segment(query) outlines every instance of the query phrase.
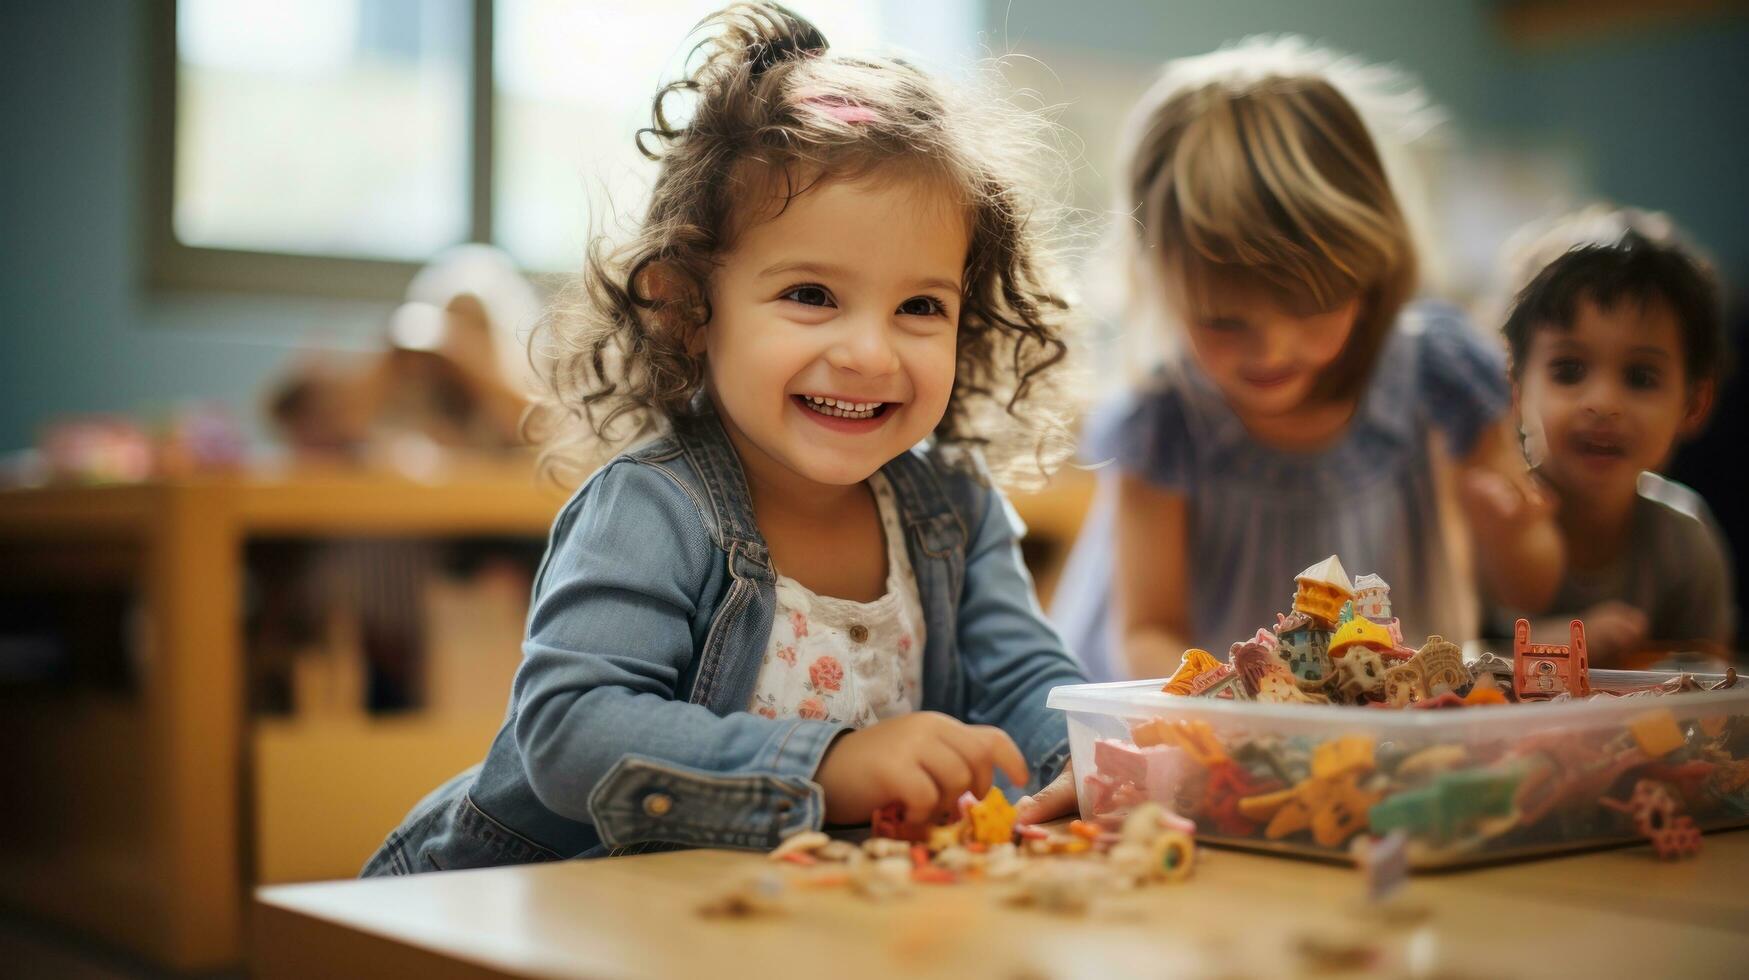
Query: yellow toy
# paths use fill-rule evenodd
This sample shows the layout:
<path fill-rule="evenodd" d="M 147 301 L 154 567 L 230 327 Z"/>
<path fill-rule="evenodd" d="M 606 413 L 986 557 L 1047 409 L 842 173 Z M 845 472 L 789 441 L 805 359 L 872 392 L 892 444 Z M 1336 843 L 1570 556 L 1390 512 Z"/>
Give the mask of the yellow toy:
<path fill-rule="evenodd" d="M 999 788 L 993 786 L 983 799 L 969 807 L 967 815 L 971 824 L 971 840 L 991 846 L 1011 842 L 1017 812 Z"/>
<path fill-rule="evenodd" d="M 1684 739 L 1672 713 L 1664 708 L 1635 718 L 1629 726 L 1635 741 L 1646 754 L 1654 759 L 1661 758 L 1684 746 Z"/>
<path fill-rule="evenodd" d="M 1327 741 L 1317 746 L 1312 754 L 1311 765 L 1312 776 L 1316 779 L 1336 778 L 1352 772 L 1359 773 L 1369 772 L 1375 768 L 1373 740 L 1365 736 L 1351 736 Z"/>
<path fill-rule="evenodd" d="M 1381 652 L 1392 650 L 1394 643 L 1387 627 L 1358 616 L 1339 627 L 1331 639 L 1327 654 L 1333 659 L 1341 658 L 1355 645 Z"/>

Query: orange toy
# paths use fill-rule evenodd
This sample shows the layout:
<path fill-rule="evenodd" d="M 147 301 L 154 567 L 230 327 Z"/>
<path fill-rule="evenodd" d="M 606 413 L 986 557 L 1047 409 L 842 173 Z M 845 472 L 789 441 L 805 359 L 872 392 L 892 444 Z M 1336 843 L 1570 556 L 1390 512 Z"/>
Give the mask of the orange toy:
<path fill-rule="evenodd" d="M 1209 671 L 1218 669 L 1222 664 L 1208 652 L 1201 649 L 1194 648 L 1185 650 L 1180 665 L 1162 690 L 1169 694 L 1189 696 L 1192 692 L 1193 683 L 1197 677 Z"/>
<path fill-rule="evenodd" d="M 983 799 L 968 808 L 968 817 L 971 823 L 971 839 L 991 846 L 1011 842 L 1017 812 L 999 788 L 992 787 Z"/>
<path fill-rule="evenodd" d="M 1353 598 L 1354 588 L 1336 555 L 1332 556 L 1304 570 L 1296 578 L 1297 589 L 1294 599 L 1294 609 L 1311 617 L 1329 628 L 1336 623 L 1343 605 Z"/>
<path fill-rule="evenodd" d="M 1575 697 L 1584 697 L 1590 694 L 1588 674 L 1588 654 L 1583 624 L 1578 618 L 1570 621 L 1570 645 L 1529 643 L 1529 622 L 1521 618 L 1516 623 L 1514 633 L 1514 686 L 1519 698 L 1545 698 L 1566 692 Z"/>

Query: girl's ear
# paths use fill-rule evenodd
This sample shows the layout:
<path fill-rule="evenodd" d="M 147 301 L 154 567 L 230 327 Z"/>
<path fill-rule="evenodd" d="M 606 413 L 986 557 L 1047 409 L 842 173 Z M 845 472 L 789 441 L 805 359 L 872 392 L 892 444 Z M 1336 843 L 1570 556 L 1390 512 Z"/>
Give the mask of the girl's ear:
<path fill-rule="evenodd" d="M 1711 378 L 1691 385 L 1687 398 L 1687 403 L 1679 429 L 1679 435 L 1685 439 L 1691 438 L 1698 434 L 1708 419 L 1714 404 L 1716 389 L 1716 384 Z"/>

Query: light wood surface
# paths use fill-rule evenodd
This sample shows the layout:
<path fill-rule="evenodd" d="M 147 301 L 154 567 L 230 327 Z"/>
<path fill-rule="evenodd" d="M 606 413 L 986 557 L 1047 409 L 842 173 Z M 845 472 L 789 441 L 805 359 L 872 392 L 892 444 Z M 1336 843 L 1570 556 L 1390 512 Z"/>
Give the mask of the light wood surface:
<path fill-rule="evenodd" d="M 253 919 L 252 969 L 260 977 L 349 976 L 684 977 L 1062 977 L 1331 975 L 1299 950 L 1306 941 L 1357 945 L 1370 952 L 1375 975 L 1463 977 L 1553 976 L 1580 977 L 1742 976 L 1749 957 L 1749 832 L 1710 835 L 1698 860 L 1665 864 L 1640 847 L 1417 878 L 1382 911 L 1361 902 L 1362 877 L 1352 870 L 1282 858 L 1204 849 L 1192 881 L 1113 897 L 1100 912 L 1077 918 L 1010 906 L 995 883 L 918 887 L 910 897 L 876 904 L 841 889 L 791 889 L 783 912 L 747 920 L 705 919 L 694 911 L 703 900 L 741 877 L 773 866 L 758 855 L 717 851 L 678 852 L 594 861 L 266 888 L 259 891 Z"/>

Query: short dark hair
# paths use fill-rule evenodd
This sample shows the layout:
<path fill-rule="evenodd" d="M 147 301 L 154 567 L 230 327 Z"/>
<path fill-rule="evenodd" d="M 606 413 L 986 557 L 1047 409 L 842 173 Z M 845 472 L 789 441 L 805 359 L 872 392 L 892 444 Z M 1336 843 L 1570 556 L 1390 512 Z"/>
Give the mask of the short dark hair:
<path fill-rule="evenodd" d="M 1571 330 L 1580 300 L 1588 300 L 1607 310 L 1624 300 L 1642 303 L 1657 300 L 1668 304 L 1677 318 L 1682 339 L 1685 376 L 1689 383 L 1718 379 L 1726 373 L 1726 350 L 1720 292 L 1717 281 L 1705 261 L 1679 244 L 1653 240 L 1630 228 L 1613 242 L 1575 247 L 1544 267 L 1517 295 L 1502 330 L 1509 348 L 1511 377 L 1518 379 L 1534 330 L 1543 329 Z"/>

